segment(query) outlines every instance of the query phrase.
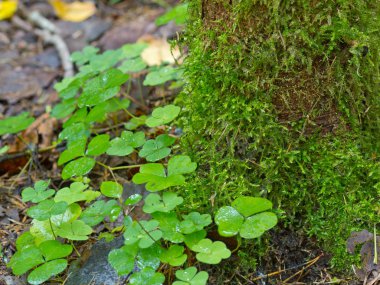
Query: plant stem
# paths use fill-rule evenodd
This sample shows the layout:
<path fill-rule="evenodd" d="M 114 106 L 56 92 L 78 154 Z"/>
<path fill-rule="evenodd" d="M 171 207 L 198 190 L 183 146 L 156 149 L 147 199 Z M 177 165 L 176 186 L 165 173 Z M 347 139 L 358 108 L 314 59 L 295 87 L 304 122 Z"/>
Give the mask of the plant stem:
<path fill-rule="evenodd" d="M 57 238 L 53 229 L 52 222 L 51 223 L 51 218 L 49 218 L 49 224 L 53 235 L 55 239 Z"/>

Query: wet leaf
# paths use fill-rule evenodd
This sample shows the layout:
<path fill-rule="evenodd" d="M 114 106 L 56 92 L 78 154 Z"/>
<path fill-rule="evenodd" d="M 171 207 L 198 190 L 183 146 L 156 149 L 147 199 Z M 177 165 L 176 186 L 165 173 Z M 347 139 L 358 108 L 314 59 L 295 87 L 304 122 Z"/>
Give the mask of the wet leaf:
<path fill-rule="evenodd" d="M 118 274 L 119 275 L 126 275 L 133 271 L 135 262 L 135 256 L 137 253 L 138 248 L 133 245 L 125 245 L 119 249 L 115 249 L 110 252 L 108 256 L 108 261 Z"/>
<path fill-rule="evenodd" d="M 180 231 L 180 222 L 178 219 L 176 214 L 172 212 L 167 213 L 161 212 L 154 212 L 153 214 L 152 212 L 152 217 L 159 222 L 159 227 L 163 234 L 162 237 L 164 239 L 174 243 L 180 243 L 184 241 L 184 236 Z M 204 235 L 203 237 L 199 239 L 199 240 L 205 237 Z"/>
<path fill-rule="evenodd" d="M 200 241 L 200 242 L 193 246 L 192 250 L 196 252 L 197 252 L 196 257 L 198 261 L 208 264 L 218 264 L 223 259 L 229 258 L 231 254 L 231 252 L 226 246 L 223 242 L 219 241 L 213 242 L 209 239 L 204 239 Z"/>
<path fill-rule="evenodd" d="M 124 233 L 125 244 L 132 244 L 138 242 L 138 246 L 141 248 L 147 248 L 151 246 L 162 237 L 162 232 L 158 228 L 159 222 L 154 220 L 147 221 L 141 221 L 140 223 L 134 222 L 128 227 Z"/>
<path fill-rule="evenodd" d="M 42 253 L 36 246 L 33 245 L 22 249 L 21 251 L 17 251 L 12 257 L 9 263 L 8 262 L 8 267 L 12 268 L 12 270 L 15 275 L 19 275 L 23 274 L 34 267 L 38 265 L 43 263 L 44 261 Z"/>
<path fill-rule="evenodd" d="M 124 205 L 134 205 L 138 203 L 142 199 L 142 195 L 138 194 L 134 194 L 132 195 L 131 195 L 126 199 L 124 203 L 126 204 Z"/>
<path fill-rule="evenodd" d="M 109 140 L 110 138 L 108 134 L 101 134 L 103 135 L 98 135 L 93 138 L 90 142 L 87 148 L 86 154 L 92 156 L 98 156 L 106 152 L 110 145 Z"/>
<path fill-rule="evenodd" d="M 168 105 L 164 107 L 159 107 L 153 110 L 152 114 L 146 121 L 147 126 L 152 127 L 154 127 L 166 124 L 174 120 L 178 115 L 180 111 L 180 107 L 173 105 Z"/>
<path fill-rule="evenodd" d="M 197 271 L 196 267 L 189 267 L 184 270 L 177 270 L 175 274 L 177 278 L 182 281 L 176 281 L 172 284 L 175 285 L 206 285 L 209 276 L 207 272 L 203 271 L 201 271 L 197 273 Z"/>
<path fill-rule="evenodd" d="M 268 200 L 264 198 L 256 197 L 248 197 L 241 196 L 243 197 L 239 197 L 232 203 L 232 207 L 233 207 L 240 213 L 245 217 L 248 217 L 257 213 L 272 209 L 272 203 Z"/>
<path fill-rule="evenodd" d="M 110 144 L 111 144 L 107 151 L 107 154 L 111 155 L 124 156 L 128 155 L 133 152 L 135 148 L 139 147 L 144 144 L 145 140 L 145 134 L 142 132 L 138 132 L 134 133 L 129 131 L 123 131 L 120 138 L 116 138 L 112 140 Z"/>
<path fill-rule="evenodd" d="M 201 230 L 201 231 L 191 233 L 184 236 L 184 241 L 187 247 L 193 250 L 193 247 L 197 244 L 203 239 L 206 237 L 207 233 L 205 230 Z"/>
<path fill-rule="evenodd" d="M 92 228 L 80 220 L 76 220 L 72 222 L 62 223 L 60 226 L 57 230 L 56 234 L 62 238 L 66 238 L 72 240 L 86 240 L 88 239 L 88 235 L 92 233 Z"/>
<path fill-rule="evenodd" d="M 86 148 L 87 139 L 88 138 L 84 137 L 73 141 L 72 142 L 68 144 L 68 148 L 60 154 L 58 161 L 59 166 L 74 159 L 78 157 L 84 156 L 85 146 Z"/>
<path fill-rule="evenodd" d="M 37 220 L 42 221 L 49 219 L 52 216 L 61 214 L 65 212 L 67 208 L 68 204 L 64 201 L 56 202 L 52 200 L 43 200 L 37 205 L 32 207 L 27 210 L 27 214 L 32 218 Z"/>
<path fill-rule="evenodd" d="M 67 266 L 68 265 L 66 260 L 64 259 L 58 259 L 56 260 L 50 261 L 33 270 L 29 275 L 28 278 L 28 282 L 31 284 L 41 284 L 49 279 L 65 270 Z"/>
<path fill-rule="evenodd" d="M 129 59 L 125 60 L 118 68 L 120 70 L 124 73 L 134 73 L 139 72 L 143 70 L 147 67 L 147 64 L 140 58 L 142 57 L 135 57 L 137 58 Z"/>
<path fill-rule="evenodd" d="M 211 221 L 211 216 L 208 214 L 201 214 L 198 212 L 192 212 L 187 215 L 183 215 L 184 220 L 180 223 L 180 229 L 182 233 L 187 234 L 188 234 L 202 230 L 205 227 L 211 224 L 212 220 Z"/>
<path fill-rule="evenodd" d="M 147 118 L 147 116 L 143 115 L 144 116 L 136 117 L 135 117 L 131 119 L 125 124 L 125 128 L 129 130 L 134 130 L 138 128 L 139 126 L 144 125 Z"/>
<path fill-rule="evenodd" d="M 171 245 L 168 249 L 163 251 L 160 256 L 160 260 L 165 263 L 167 263 L 172 266 L 180 266 L 186 261 L 187 257 L 187 256 L 184 252 L 184 248 L 183 246 L 175 245 Z"/>
<path fill-rule="evenodd" d="M 146 77 L 142 84 L 145 86 L 155 86 L 163 84 L 171 80 L 176 80 L 181 78 L 182 74 L 182 70 L 178 69 L 179 68 L 174 68 L 170 66 L 163 66 L 165 67 L 161 67 L 154 71 L 149 72 Z"/>
<path fill-rule="evenodd" d="M 235 208 L 228 206 L 222 206 L 217 212 L 215 216 L 215 222 L 218 226 L 218 231 L 221 236 L 230 237 L 238 234 L 240 230 L 244 220 L 244 218 Z"/>
<path fill-rule="evenodd" d="M 54 201 L 58 202 L 63 201 L 70 205 L 71 204 L 78 201 L 84 201 L 89 202 L 93 200 L 99 196 L 101 192 L 89 190 L 84 190 L 88 188 L 88 185 L 80 182 L 74 182 L 68 187 L 63 188 L 58 191 L 54 198 Z"/>
<path fill-rule="evenodd" d="M 62 173 L 62 178 L 64 179 L 68 179 L 75 176 L 82 176 L 88 173 L 92 170 L 95 165 L 95 161 L 93 158 L 87 157 L 82 157 L 80 158 L 70 162 L 63 168 Z"/>
<path fill-rule="evenodd" d="M 80 219 L 90 226 L 94 226 L 98 224 L 103 221 L 105 217 L 110 216 L 112 215 L 113 211 L 118 210 L 120 210 L 120 206 L 118 204 L 116 200 L 110 200 L 106 202 L 102 200 L 98 201 L 97 201 L 90 206 L 85 209 L 81 215 Z"/>
<path fill-rule="evenodd" d="M 183 155 L 178 155 L 171 157 L 171 158 L 168 163 L 168 175 L 171 176 L 171 175 L 184 174 L 190 173 L 195 171 L 197 165 L 196 163 L 191 161 L 190 157 Z"/>
<path fill-rule="evenodd" d="M 48 261 L 65 257 L 71 254 L 71 253 L 73 249 L 71 245 L 66 244 L 62 244 L 59 242 L 55 240 L 49 240 L 44 242 L 43 242 L 39 245 L 39 249 L 40 249 L 45 259 L 45 261 Z"/>
<path fill-rule="evenodd" d="M 257 214 L 246 219 L 243 224 L 241 228 L 240 233 L 241 237 L 248 239 L 256 238 L 261 236 L 263 234 L 268 230 L 274 227 L 277 223 L 277 217 L 274 213 L 270 212 L 263 212 L 258 214 Z"/>
<path fill-rule="evenodd" d="M 53 7 L 56 14 L 59 18 L 65 21 L 78 22 L 82 22 L 90 17 L 95 14 L 96 10 L 94 3 L 90 2 L 81 2 L 77 1 L 69 3 L 66 3 L 60 0 L 49 0 L 49 2 Z"/>
<path fill-rule="evenodd" d="M 130 278 L 129 283 L 133 285 L 162 285 L 165 280 L 165 276 L 161 273 L 155 272 L 155 270 L 151 268 L 147 267 L 142 270 L 143 271 L 137 272 L 132 274 Z"/>
<path fill-rule="evenodd" d="M 171 149 L 167 147 L 170 146 L 175 142 L 175 138 L 171 137 L 166 134 L 162 134 L 153 140 L 150 140 L 146 141 L 139 153 L 139 156 L 142 157 L 146 158 L 146 160 L 150 162 L 154 162 L 166 157 L 170 154 L 171 150 Z"/>

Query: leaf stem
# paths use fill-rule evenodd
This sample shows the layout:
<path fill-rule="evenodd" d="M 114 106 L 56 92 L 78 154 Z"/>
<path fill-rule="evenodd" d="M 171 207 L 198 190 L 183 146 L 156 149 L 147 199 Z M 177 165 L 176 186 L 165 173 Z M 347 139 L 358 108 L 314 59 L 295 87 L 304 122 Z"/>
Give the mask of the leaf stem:
<path fill-rule="evenodd" d="M 49 218 L 49 222 L 50 228 L 54 237 L 54 239 L 58 239 L 57 238 L 54 231 L 51 220 L 51 218 Z"/>

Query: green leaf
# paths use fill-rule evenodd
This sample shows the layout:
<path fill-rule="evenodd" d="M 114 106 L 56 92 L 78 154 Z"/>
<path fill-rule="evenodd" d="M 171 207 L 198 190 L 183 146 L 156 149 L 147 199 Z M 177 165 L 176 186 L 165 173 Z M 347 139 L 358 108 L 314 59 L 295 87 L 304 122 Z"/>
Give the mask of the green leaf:
<path fill-rule="evenodd" d="M 78 157 L 84 156 L 85 146 L 86 148 L 87 138 L 85 137 L 75 140 L 68 144 L 68 148 L 60 154 L 59 158 L 58 163 L 59 166 Z"/>
<path fill-rule="evenodd" d="M 157 270 L 159 268 L 160 264 L 161 263 L 159 258 L 163 250 L 161 246 L 160 245 L 156 243 L 149 247 L 140 249 L 136 257 L 136 260 L 135 265 L 138 269 L 142 270 L 147 267 Z"/>
<path fill-rule="evenodd" d="M 128 99 L 112 98 L 108 100 L 99 104 L 98 104 L 91 109 L 87 116 L 86 121 L 87 122 L 102 122 L 106 120 L 108 114 L 119 110 L 128 108 L 130 104 L 130 102 Z"/>
<path fill-rule="evenodd" d="M 176 193 L 168 192 L 164 192 L 162 198 L 160 195 L 153 193 L 149 194 L 145 199 L 143 210 L 145 213 L 162 212 L 169 212 L 179 205 L 183 203 L 183 198 L 178 196 Z"/>
<path fill-rule="evenodd" d="M 70 185 L 70 188 L 68 187 L 63 188 L 57 192 L 55 196 L 54 201 L 58 202 L 63 201 L 70 205 L 71 204 L 78 201 L 86 201 L 87 203 L 93 200 L 99 196 L 101 192 L 89 190 L 83 191 L 88 188 L 88 185 L 80 182 L 75 182 Z"/>
<path fill-rule="evenodd" d="M 71 54 L 71 60 L 77 64 L 78 65 L 82 65 L 86 63 L 96 57 L 98 52 L 99 52 L 99 48 L 98 48 L 91 46 L 85 46 L 82 51 L 77 51 Z"/>
<path fill-rule="evenodd" d="M 132 195 L 131 195 L 126 199 L 124 203 L 126 204 L 124 205 L 134 205 L 138 203 L 142 199 L 142 195 L 138 194 L 134 194 Z"/>
<path fill-rule="evenodd" d="M 178 115 L 180 111 L 180 107 L 173 105 L 168 105 L 164 107 L 159 107 L 155 109 L 152 113 L 151 117 L 149 117 L 146 121 L 146 125 L 149 127 L 154 127 L 167 124 L 168 123 L 174 120 Z"/>
<path fill-rule="evenodd" d="M 129 131 L 123 131 L 120 138 L 116 138 L 111 141 L 111 146 L 107 149 L 107 154 L 111 155 L 124 156 L 129 154 L 133 152 L 135 148 L 139 147 L 144 144 L 145 140 L 145 134 L 142 132 L 138 132 L 134 133 Z"/>
<path fill-rule="evenodd" d="M 136 285 L 162 285 L 165 280 L 164 274 L 155 272 L 155 270 L 151 268 L 147 267 L 142 270 L 143 271 L 137 272 L 132 274 L 129 281 L 129 284 Z"/>
<path fill-rule="evenodd" d="M 264 198 L 256 197 L 250 197 L 248 196 L 246 197 L 243 196 L 238 198 L 232 203 L 232 207 L 233 207 L 240 213 L 245 217 L 248 217 L 260 212 L 266 211 L 267 210 L 272 209 L 272 203 L 268 200 Z"/>
<path fill-rule="evenodd" d="M 138 248 L 136 246 L 132 245 L 125 245 L 119 249 L 115 249 L 110 252 L 108 256 L 108 261 L 118 274 L 119 275 L 126 275 L 133 271 L 135 262 L 135 256 L 137 253 Z"/>
<path fill-rule="evenodd" d="M 231 254 L 231 252 L 226 246 L 223 242 L 219 241 L 213 242 L 209 239 L 203 239 L 197 244 L 193 246 L 192 250 L 199 253 L 196 254 L 196 256 L 197 260 L 204 263 L 209 264 L 218 264 L 223 259 L 229 258 Z"/>
<path fill-rule="evenodd" d="M 26 231 L 19 236 L 16 241 L 16 247 L 17 251 L 21 251 L 24 248 L 35 245 L 35 237 L 29 232 L 31 231 Z"/>
<path fill-rule="evenodd" d="M 141 248 L 147 248 L 151 246 L 162 237 L 162 232 L 158 228 L 159 222 L 154 220 L 147 221 L 140 221 L 140 223 L 134 222 L 128 227 L 124 233 L 125 244 L 132 244 L 138 242 L 138 246 Z"/>
<path fill-rule="evenodd" d="M 63 127 L 63 128 L 67 128 L 67 127 L 76 123 L 86 122 L 85 121 L 85 120 L 87 116 L 87 110 L 86 106 L 75 111 L 76 112 L 72 114 L 66 122 L 64 122 Z"/>
<path fill-rule="evenodd" d="M 134 117 L 129 120 L 130 121 L 124 124 L 124 125 L 127 130 L 134 130 L 138 128 L 139 126 L 144 125 L 147 118 L 148 117 L 144 115 L 139 117 Z"/>
<path fill-rule="evenodd" d="M 54 107 L 51 113 L 52 117 L 57 118 L 55 119 L 60 119 L 64 118 L 73 113 L 76 108 L 77 104 L 77 99 L 75 98 L 69 98 L 71 99 L 67 99 L 56 105 Z"/>
<path fill-rule="evenodd" d="M 2 147 L 0 147 L 0 156 L 8 152 L 9 148 L 9 147 L 10 146 L 6 145 Z"/>
<path fill-rule="evenodd" d="M 201 230 L 201 231 L 194 232 L 190 234 L 185 235 L 184 237 L 184 241 L 187 247 L 191 249 L 192 250 L 195 245 L 199 243 L 199 241 L 200 241 L 206 237 L 207 233 L 205 230 Z"/>
<path fill-rule="evenodd" d="M 181 185 L 185 182 L 185 178 L 181 175 L 174 175 L 167 177 L 166 176 L 165 170 L 162 164 L 154 163 L 149 163 L 140 167 L 140 172 L 134 175 L 132 181 L 137 184 L 141 184 L 146 183 L 146 189 L 149 191 L 159 191 L 167 188 L 173 186 Z"/>
<path fill-rule="evenodd" d="M 70 255 L 73 249 L 71 245 L 65 245 L 55 240 L 50 240 L 43 242 L 39 245 L 39 249 L 40 249 L 45 259 L 45 261 L 48 261 L 61 258 Z"/>
<path fill-rule="evenodd" d="M 19 275 L 23 274 L 34 267 L 44 262 L 44 260 L 41 251 L 35 246 L 24 247 L 21 251 L 17 251 L 12 257 L 10 261 L 7 266 L 10 267 L 15 275 Z"/>
<path fill-rule="evenodd" d="M 32 207 L 27 210 L 27 214 L 32 218 L 37 220 L 42 221 L 49 219 L 52 216 L 61 214 L 65 212 L 68 206 L 66 202 L 62 201 L 57 203 L 52 200 L 43 200 L 37 205 Z"/>
<path fill-rule="evenodd" d="M 135 58 L 126 60 L 117 68 L 120 70 L 124 73 L 132 73 L 139 72 L 143 70 L 147 67 L 147 64 L 143 61 L 141 57 L 137 57 Z"/>
<path fill-rule="evenodd" d="M 86 70 L 83 68 L 86 67 L 90 71 L 103 71 L 108 69 L 112 67 L 118 63 L 123 57 L 123 54 L 122 49 L 117 49 L 115 50 L 108 50 L 97 56 L 92 58 L 88 66 L 85 66 L 80 68 L 81 72 Z"/>
<path fill-rule="evenodd" d="M 80 219 L 90 226 L 94 226 L 98 224 L 103 221 L 106 216 L 110 216 L 116 211 L 120 211 L 120 207 L 117 202 L 116 200 L 110 200 L 106 202 L 102 200 L 98 201 L 97 201 L 83 211 L 83 212 Z"/>
<path fill-rule="evenodd" d="M 123 190 L 123 186 L 116 182 L 110 181 L 103 181 L 100 187 L 101 193 L 107 197 L 116 198 L 120 198 L 122 194 Z"/>
<path fill-rule="evenodd" d="M 22 202 L 26 202 L 30 201 L 34 203 L 37 203 L 46 199 L 54 195 L 55 191 L 52 189 L 47 189 L 50 183 L 50 180 L 46 181 L 40 180 L 41 181 L 37 181 L 34 185 L 34 188 L 30 187 L 25 188 L 22 192 Z"/>
<path fill-rule="evenodd" d="M 101 74 L 93 79 L 86 82 L 81 95 L 78 100 L 78 107 L 89 106 L 94 106 L 107 100 L 115 96 L 119 91 L 121 85 L 125 83 L 128 79 L 130 75 L 124 74 L 119 70 L 115 69 L 110 69 Z"/>
<path fill-rule="evenodd" d="M 80 220 L 76 220 L 72 222 L 62 223 L 60 226 L 57 230 L 56 234 L 62 238 L 66 238 L 72 240 L 86 240 L 88 239 L 88 235 L 92 233 L 92 228 Z"/>
<path fill-rule="evenodd" d="M 135 43 L 131 44 L 126 44 L 121 47 L 122 55 L 123 58 L 132 58 L 140 56 L 142 52 L 148 45 L 145 43 Z"/>
<path fill-rule="evenodd" d="M 75 220 L 80 216 L 82 212 L 82 208 L 76 203 L 71 203 L 63 214 L 57 215 L 51 217 L 51 221 L 54 227 L 55 226 L 59 226 L 63 223 L 67 222 L 71 222 Z"/>
<path fill-rule="evenodd" d="M 70 162 L 63 168 L 62 173 L 62 178 L 64 179 L 68 179 L 75 176 L 82 176 L 88 173 L 92 170 L 95 165 L 95 161 L 93 158 L 87 157 L 82 157 L 80 158 Z"/>
<path fill-rule="evenodd" d="M 146 158 L 146 160 L 150 162 L 154 162 L 166 157 L 170 154 L 171 150 L 171 149 L 167 147 L 170 146 L 175 142 L 175 138 L 171 137 L 166 134 L 161 134 L 163 135 L 159 135 L 156 139 L 146 141 L 139 153 L 139 156 L 142 157 Z"/>
<path fill-rule="evenodd" d="M 115 236 L 111 233 L 107 232 L 101 232 L 98 237 L 98 240 L 104 239 L 107 243 L 112 242 L 110 241 L 114 240 Z"/>
<path fill-rule="evenodd" d="M 209 276 L 207 272 L 201 270 L 198 274 L 196 267 L 189 267 L 184 270 L 177 270 L 175 274 L 177 278 L 182 281 L 176 281 L 172 284 L 174 285 L 206 285 Z M 183 281 L 185 282 L 180 282 Z"/>
<path fill-rule="evenodd" d="M 72 143 L 77 140 L 89 137 L 90 132 L 89 128 L 90 129 L 88 125 L 83 123 L 76 123 L 72 125 L 69 125 L 71 126 L 65 128 L 59 135 L 59 139 L 68 141 L 68 143 Z"/>
<path fill-rule="evenodd" d="M 191 161 L 190 157 L 183 155 L 179 155 L 171 157 L 168 163 L 168 174 L 169 176 L 179 174 L 185 174 L 189 173 L 194 172 L 197 166 L 196 162 L 191 162 Z"/>
<path fill-rule="evenodd" d="M 180 243 L 184 241 L 184 237 L 182 233 L 180 231 L 180 222 L 178 219 L 176 214 L 172 212 L 167 213 L 161 212 L 154 212 L 156 213 L 152 213 L 153 218 L 159 222 L 159 227 L 162 232 L 163 233 L 162 238 L 169 241 L 173 243 Z M 204 238 L 204 236 L 201 238 L 200 239 Z"/>
<path fill-rule="evenodd" d="M 172 266 L 180 266 L 186 261 L 187 257 L 188 256 L 182 252 L 184 252 L 184 248 L 183 246 L 175 245 L 171 245 L 168 250 L 164 250 L 160 255 L 160 259 L 163 263 L 167 263 Z"/>
<path fill-rule="evenodd" d="M 162 15 L 155 20 L 155 25 L 159 26 L 163 25 L 171 21 L 176 21 L 174 22 L 178 25 L 184 24 L 187 20 L 188 12 L 187 13 L 188 5 L 189 4 L 180 4 L 166 12 L 166 13 Z"/>
<path fill-rule="evenodd" d="M 51 224 L 49 220 L 39 221 L 34 219 L 33 221 L 32 219 L 32 225 L 30 229 L 30 233 L 34 236 L 35 240 L 35 244 L 39 245 L 41 243 L 44 241 L 49 240 L 54 240 L 55 238 L 52 229 L 53 228 L 55 234 L 56 228 L 55 224 Z M 51 220 L 55 217 L 61 216 L 59 215 L 51 217 Z"/>
<path fill-rule="evenodd" d="M 246 219 L 241 228 L 240 233 L 241 237 L 248 239 L 256 238 L 261 236 L 266 231 L 274 227 L 277 223 L 277 217 L 274 213 L 270 212 L 263 212 L 258 214 L 257 214 Z"/>
<path fill-rule="evenodd" d="M 31 272 L 28 277 L 28 282 L 31 284 L 41 284 L 49 279 L 54 276 L 64 271 L 68 265 L 66 260 L 64 259 L 59 259 L 51 261 L 50 261 L 42 265 Z"/>
<path fill-rule="evenodd" d="M 92 156 L 98 156 L 106 152 L 110 145 L 109 140 L 110 138 L 108 134 L 101 134 L 103 135 L 98 135 L 91 140 L 89 144 L 87 149 L 86 154 Z"/>
<path fill-rule="evenodd" d="M 35 119 L 29 116 L 28 112 L 24 112 L 20 114 L 21 115 L 5 118 L 7 119 L 0 120 L 0 136 L 6 134 L 12 134 L 17 133 L 24 130 L 30 126 L 34 121 Z"/>
<path fill-rule="evenodd" d="M 236 235 L 239 231 L 244 221 L 244 217 L 234 208 L 229 206 L 222 206 L 217 212 L 215 216 L 215 222 L 218 226 L 218 231 L 221 236 L 230 237 Z"/>
<path fill-rule="evenodd" d="M 173 68 L 172 66 L 162 66 L 164 67 L 160 67 L 155 70 L 148 73 L 143 83 L 144 86 L 153 86 L 160 85 L 168 81 L 177 79 L 182 75 L 182 71 L 177 68 Z"/>
<path fill-rule="evenodd" d="M 205 227 L 212 223 L 211 216 L 208 214 L 202 214 L 202 215 L 198 212 L 191 212 L 191 213 L 187 215 L 183 215 L 184 220 L 180 223 L 180 229 L 182 233 L 187 234 L 202 230 Z"/>

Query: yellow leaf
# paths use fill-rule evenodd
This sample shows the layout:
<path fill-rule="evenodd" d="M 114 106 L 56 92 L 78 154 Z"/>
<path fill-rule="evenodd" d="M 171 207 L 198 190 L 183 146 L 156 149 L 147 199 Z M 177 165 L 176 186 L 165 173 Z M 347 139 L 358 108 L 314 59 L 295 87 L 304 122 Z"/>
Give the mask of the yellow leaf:
<path fill-rule="evenodd" d="M 11 18 L 16 11 L 17 9 L 17 0 L 3 0 L 5 1 L 0 1 L 0 20 Z"/>
<path fill-rule="evenodd" d="M 70 3 L 66 3 L 60 0 L 49 0 L 49 2 L 53 7 L 57 16 L 61 19 L 67 21 L 76 22 L 80 22 L 85 20 L 90 17 L 96 12 L 96 8 L 93 2 L 78 2 L 78 1 Z"/>
<path fill-rule="evenodd" d="M 148 44 L 148 47 L 142 52 L 141 56 L 144 62 L 149 66 L 160 65 L 163 63 L 173 64 L 181 55 L 178 47 L 171 48 L 170 44 L 164 39 L 158 38 L 148 35 L 139 38 L 138 42 L 143 42 Z"/>

